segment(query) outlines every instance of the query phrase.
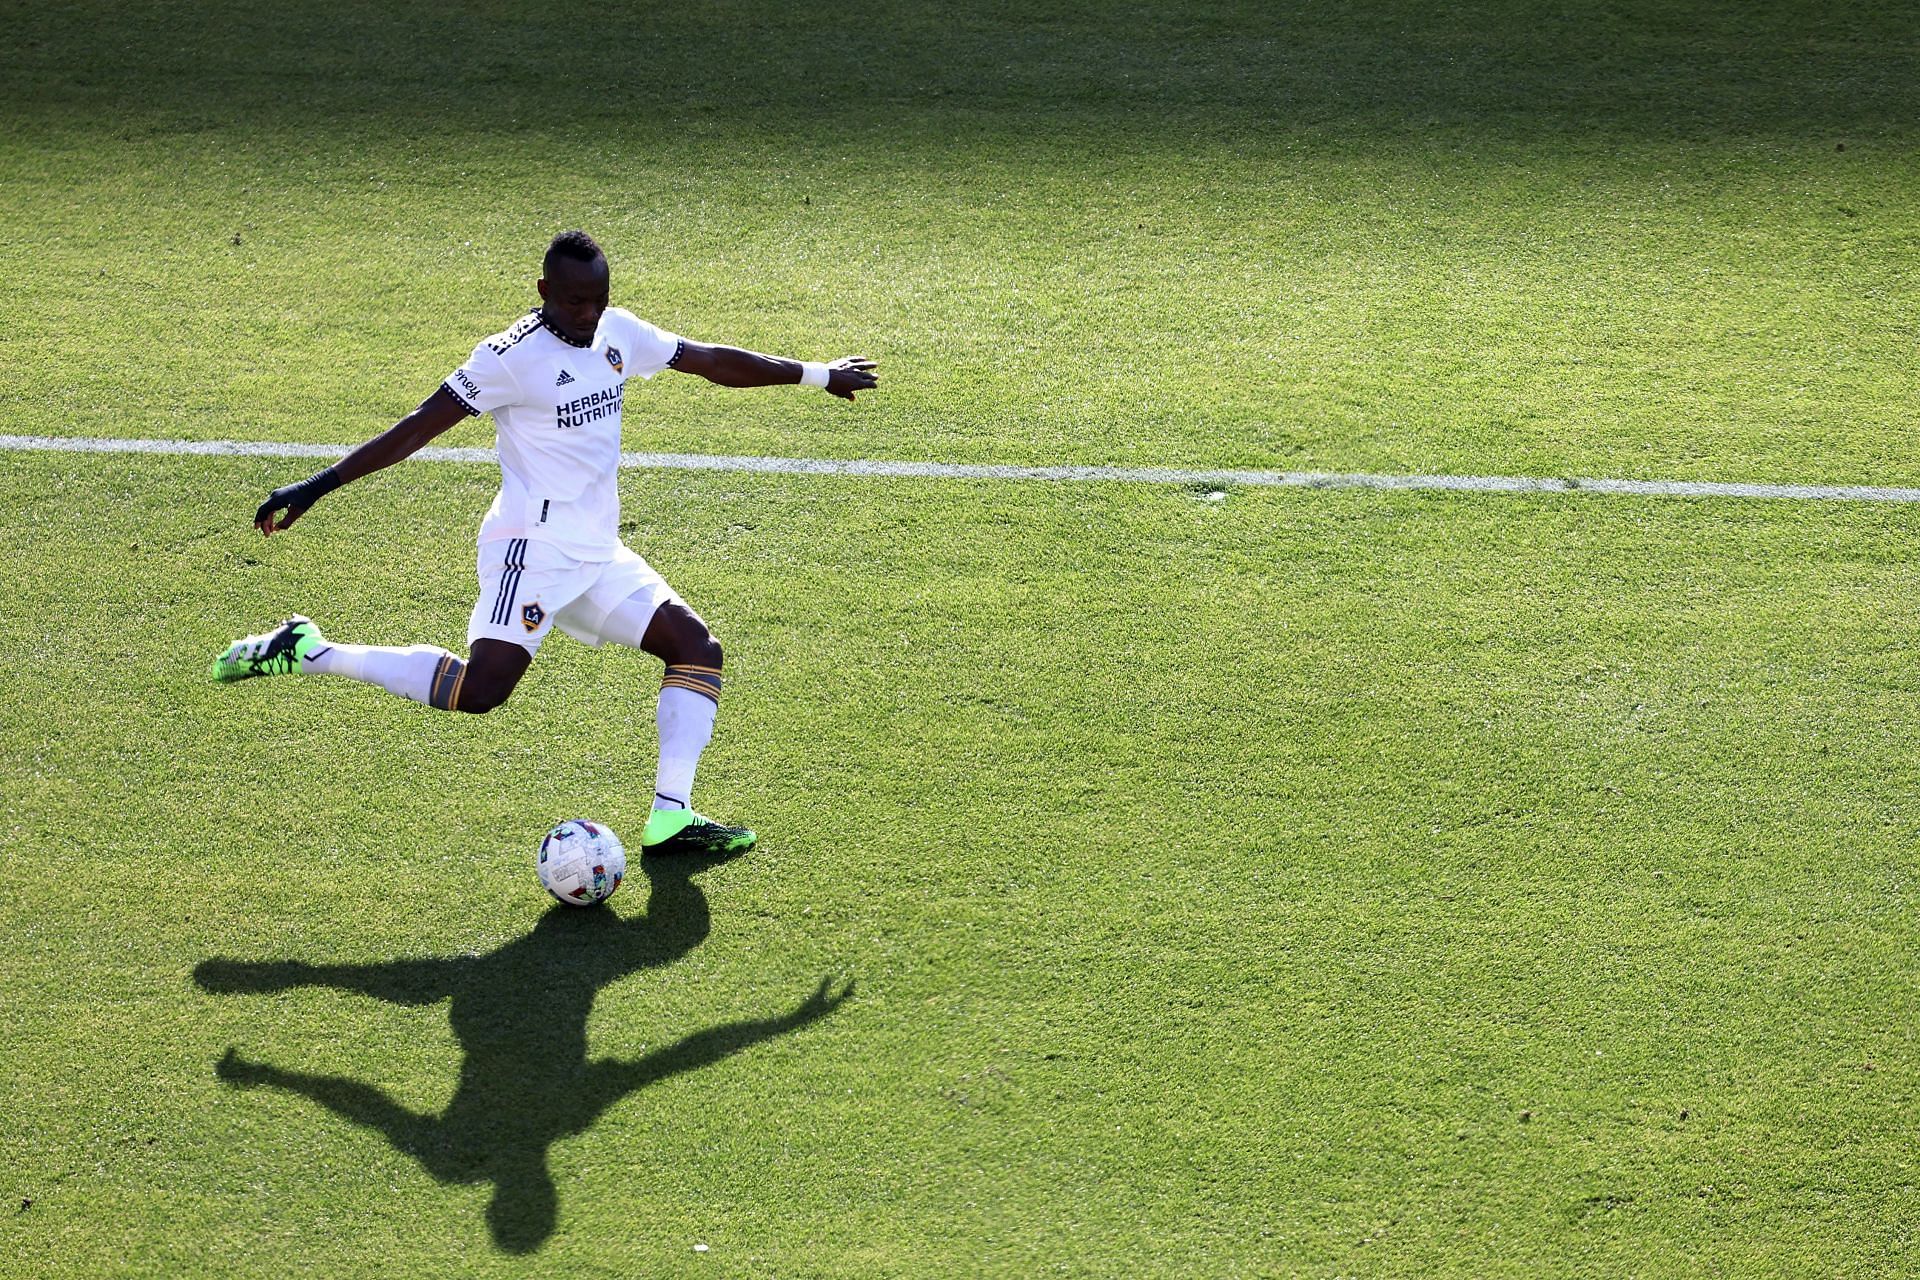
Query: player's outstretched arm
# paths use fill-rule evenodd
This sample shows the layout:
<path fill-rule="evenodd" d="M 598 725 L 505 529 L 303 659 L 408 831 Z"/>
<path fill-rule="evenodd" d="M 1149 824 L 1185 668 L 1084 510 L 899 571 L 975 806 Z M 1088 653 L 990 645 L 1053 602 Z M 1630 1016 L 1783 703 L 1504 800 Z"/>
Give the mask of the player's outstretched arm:
<path fill-rule="evenodd" d="M 344 484 L 391 465 L 415 453 L 440 434 L 470 417 L 472 412 L 443 385 L 411 413 L 384 432 L 353 450 L 339 461 L 301 481 L 276 489 L 257 510 L 255 524 L 265 536 L 287 528 L 319 499 Z"/>
<path fill-rule="evenodd" d="M 703 377 L 719 386 L 752 387 L 801 384 L 817 386 L 852 402 L 856 392 L 877 388 L 876 362 L 863 356 L 849 356 L 827 363 L 804 362 L 728 346 L 707 344 L 686 340 L 672 368 Z"/>

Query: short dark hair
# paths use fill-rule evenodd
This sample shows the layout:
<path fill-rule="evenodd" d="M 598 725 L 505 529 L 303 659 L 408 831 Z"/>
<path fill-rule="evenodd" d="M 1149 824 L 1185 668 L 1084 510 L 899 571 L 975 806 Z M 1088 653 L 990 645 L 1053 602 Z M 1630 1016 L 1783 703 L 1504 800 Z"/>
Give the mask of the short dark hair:
<path fill-rule="evenodd" d="M 583 230 L 575 229 L 561 232 L 553 238 L 543 258 L 543 271 L 550 273 L 557 259 L 563 258 L 586 263 L 590 263 L 604 256 L 604 252 L 591 235 Z"/>

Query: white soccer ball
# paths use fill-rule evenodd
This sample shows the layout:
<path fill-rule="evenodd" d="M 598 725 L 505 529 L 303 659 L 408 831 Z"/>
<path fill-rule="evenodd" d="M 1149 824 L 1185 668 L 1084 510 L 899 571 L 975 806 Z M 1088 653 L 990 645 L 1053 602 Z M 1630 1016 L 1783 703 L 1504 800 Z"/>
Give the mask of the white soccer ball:
<path fill-rule="evenodd" d="M 606 900 L 617 890 L 626 872 L 626 858 L 623 843 L 608 826 L 584 820 L 567 820 L 552 828 L 541 841 L 536 866 L 541 883 L 556 900 L 573 906 L 591 906 Z"/>

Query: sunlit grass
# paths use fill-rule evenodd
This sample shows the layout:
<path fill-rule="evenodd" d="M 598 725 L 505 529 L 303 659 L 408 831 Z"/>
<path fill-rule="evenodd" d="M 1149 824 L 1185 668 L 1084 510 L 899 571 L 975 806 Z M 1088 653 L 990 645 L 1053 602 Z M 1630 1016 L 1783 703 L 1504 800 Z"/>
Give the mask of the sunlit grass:
<path fill-rule="evenodd" d="M 1226 490 L 624 473 L 625 533 L 713 622 L 728 648 L 728 694 L 698 799 L 764 835 L 752 858 L 703 871 L 656 919 L 640 875 L 611 904 L 652 963 L 596 986 L 579 1058 L 576 968 L 547 926 L 530 852 L 548 822 L 587 814 L 632 835 L 649 801 L 656 664 L 555 639 L 510 704 L 486 718 L 441 716 L 343 680 L 210 685 L 205 664 L 224 642 L 301 608 L 344 640 L 461 642 L 486 467 L 409 464 L 332 495 L 289 536 L 262 543 L 246 521 L 287 461 L 0 454 L 0 661 L 1 950 L 0 1253 L 22 1275 L 1478 1275 L 1911 1274 L 1914 1020 L 1912 515 L 1881 506 Z M 530 299 L 540 244 L 584 224 L 613 251 L 618 300 L 671 329 L 798 356 L 875 355 L 884 386 L 855 407 L 789 389 L 740 394 L 665 376 L 628 397 L 628 448 L 785 455 L 1914 483 L 1915 15 L 1909 5 L 1361 7 L 1025 5 L 771 9 L 742 1 L 686 9 L 0 5 L 0 254 L 22 306 L 0 337 L 0 432 L 354 442 L 389 424 Z M 671 1065 L 544 1150 L 554 1203 L 493 1175 L 564 1117 L 595 1060 Z M 471 1023 L 404 961 L 532 957 Z M 398 971 L 392 991 L 221 982 L 218 960 Z M 832 975 L 856 994 L 820 1020 L 757 1035 Z M 458 1160 L 372 1121 L 377 1098 L 426 1118 Z"/>

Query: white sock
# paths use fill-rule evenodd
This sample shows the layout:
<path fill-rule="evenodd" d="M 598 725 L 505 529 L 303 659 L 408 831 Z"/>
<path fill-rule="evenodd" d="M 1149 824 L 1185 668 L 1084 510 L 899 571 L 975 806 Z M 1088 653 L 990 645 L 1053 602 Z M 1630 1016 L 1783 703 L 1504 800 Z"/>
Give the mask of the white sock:
<path fill-rule="evenodd" d="M 710 740 L 717 713 L 717 703 L 709 697 L 685 688 L 669 686 L 660 690 L 657 712 L 660 748 L 654 808 L 689 808 L 694 776 L 701 753 Z"/>
<path fill-rule="evenodd" d="M 392 693 L 423 704 L 428 704 L 434 675 L 442 661 L 453 656 L 438 646 L 420 644 L 404 647 L 379 647 L 324 642 L 300 667 L 304 673 L 337 675 L 376 685 Z"/>

